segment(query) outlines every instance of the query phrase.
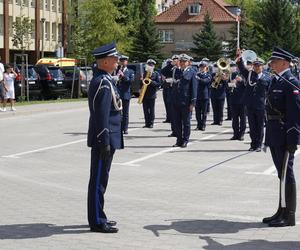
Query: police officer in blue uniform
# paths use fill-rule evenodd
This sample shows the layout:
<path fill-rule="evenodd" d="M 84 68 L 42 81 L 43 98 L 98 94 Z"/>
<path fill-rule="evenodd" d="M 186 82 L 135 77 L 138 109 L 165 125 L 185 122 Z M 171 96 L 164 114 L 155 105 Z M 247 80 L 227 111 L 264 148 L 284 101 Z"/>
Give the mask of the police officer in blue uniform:
<path fill-rule="evenodd" d="M 105 45 L 94 50 L 92 54 L 96 57 L 97 69 L 90 84 L 88 99 L 90 113 L 88 135 L 88 146 L 91 147 L 91 162 L 90 177 L 88 189 L 88 220 L 91 231 L 105 233 L 115 233 L 119 231 L 115 226 L 117 222 L 108 220 L 104 211 L 104 194 L 108 183 L 109 173 L 113 158 L 114 153 L 116 149 L 123 148 L 123 143 L 121 129 L 121 117 L 122 103 L 115 83 L 112 78 L 113 71 L 117 68 L 119 55 L 116 49 L 115 42 Z"/>
<path fill-rule="evenodd" d="M 267 117 L 265 145 L 270 147 L 272 158 L 278 173 L 278 177 L 280 181 L 279 196 L 279 204 L 277 212 L 273 216 L 264 218 L 263 222 L 268 224 L 272 227 L 276 227 L 295 226 L 295 220 L 296 202 L 297 198 L 296 191 L 296 183 L 293 169 L 295 152 L 300 142 L 300 82 L 292 73 L 289 67 L 289 64 L 293 57 L 290 53 L 275 46 L 270 59 L 270 66 L 274 73 L 268 92 L 266 107 Z"/>
<path fill-rule="evenodd" d="M 227 84 L 226 89 L 226 96 L 227 112 L 227 116 L 226 120 L 232 120 L 232 115 L 231 98 L 231 89 L 230 89 Z M 236 63 L 233 61 L 231 61 L 230 64 L 230 74 L 228 83 L 231 82 L 232 79 L 234 79 L 233 76 L 235 76 L 235 72 L 237 71 L 236 67 L 237 69 Z"/>
<path fill-rule="evenodd" d="M 230 96 L 230 102 L 232 113 L 232 120 L 233 136 L 230 140 L 238 140 L 243 141 L 246 128 L 246 109 L 244 104 L 243 103 L 243 97 L 245 89 L 245 80 L 240 76 L 238 71 L 235 71 L 231 73 L 230 82 L 228 83 L 228 87 L 229 91 L 228 92 Z"/>
<path fill-rule="evenodd" d="M 241 74 L 243 75 L 246 80 L 246 88 L 244 94 L 243 101 L 246 107 L 250 132 L 251 144 L 249 151 L 253 151 L 260 152 L 264 135 L 264 128 L 265 108 L 266 96 L 269 85 L 271 81 L 269 75 L 263 72 L 264 61 L 258 57 L 253 63 L 253 70 L 249 70 L 245 68 L 243 60 L 242 60 L 240 51 L 238 51 L 238 59 L 237 63 Z"/>
<path fill-rule="evenodd" d="M 153 128 L 155 116 L 155 100 L 157 97 L 157 91 L 161 84 L 160 74 L 156 71 L 155 72 L 154 68 L 156 64 L 156 61 L 152 59 L 148 59 L 146 63 L 148 66 L 153 68 L 153 71 L 150 78 L 151 78 L 151 82 L 147 88 L 147 89 L 144 96 L 143 103 L 143 108 L 145 121 L 145 125 L 144 128 Z M 147 73 L 146 71 L 144 74 L 144 78 L 146 77 Z"/>
<path fill-rule="evenodd" d="M 186 147 L 189 141 L 191 125 L 191 113 L 196 104 L 197 90 L 197 82 L 195 76 L 195 71 L 189 65 L 190 57 L 185 54 L 180 54 L 180 69 L 174 73 L 179 73 L 180 75 L 179 81 L 176 81 L 174 87 L 173 85 L 174 91 L 173 96 L 174 100 L 173 104 L 174 118 L 175 133 L 177 138 L 176 144 L 172 145 L 175 147 Z"/>
<path fill-rule="evenodd" d="M 223 71 L 219 71 L 221 72 L 214 73 L 212 79 L 211 89 L 210 96 L 212 105 L 213 113 L 213 123 L 210 125 L 222 125 L 223 119 L 224 106 L 226 94 L 226 87 L 228 83 L 229 77 L 229 72 Z"/>
<path fill-rule="evenodd" d="M 131 85 L 133 84 L 134 80 L 134 71 L 128 68 L 127 69 L 128 61 L 128 57 L 124 55 L 122 55 L 119 60 L 119 65 L 116 71 L 117 81 L 117 85 L 120 96 L 122 100 L 123 107 L 122 114 L 122 130 L 124 134 L 128 134 L 129 114 L 129 110 L 131 95 Z"/>
<path fill-rule="evenodd" d="M 196 105 L 195 109 L 196 113 L 197 126 L 195 130 L 200 130 L 205 131 L 206 126 L 207 112 L 208 105 L 209 101 L 209 90 L 211 83 L 212 77 L 208 70 L 208 63 L 205 61 L 201 61 L 199 65 L 199 73 L 198 71 L 195 77 L 197 81 L 197 98 Z"/>

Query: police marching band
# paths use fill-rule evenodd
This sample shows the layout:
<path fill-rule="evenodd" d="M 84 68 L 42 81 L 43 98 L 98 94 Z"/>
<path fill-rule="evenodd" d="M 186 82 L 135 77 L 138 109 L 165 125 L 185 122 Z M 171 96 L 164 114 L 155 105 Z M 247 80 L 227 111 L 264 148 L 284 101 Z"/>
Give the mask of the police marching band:
<path fill-rule="evenodd" d="M 205 131 L 207 124 L 207 116 L 210 102 L 213 110 L 213 125 L 222 126 L 225 100 L 227 99 L 227 120 L 232 119 L 233 137 L 229 140 L 238 140 L 243 141 L 246 129 L 247 117 L 249 126 L 251 142 L 249 151 L 260 152 L 264 145 L 270 148 L 272 158 L 278 172 L 279 186 L 279 203 L 278 208 L 274 215 L 264 218 L 262 222 L 274 227 L 295 226 L 296 198 L 296 183 L 293 170 L 294 156 L 300 141 L 300 84 L 297 58 L 285 50 L 275 47 L 268 61 L 270 72 L 265 70 L 266 63 L 252 51 L 245 51 L 237 50 L 237 56 L 234 61 L 222 57 L 214 64 L 209 62 L 208 58 L 203 58 L 196 68 L 192 63 L 193 58 L 186 54 L 174 55 L 169 59 L 159 73 L 155 69 L 157 62 L 149 57 L 146 63 L 138 102 L 142 105 L 145 122 L 144 128 L 153 128 L 155 117 L 155 100 L 157 96 L 157 91 L 162 87 L 166 113 L 166 123 L 170 123 L 170 137 L 176 138 L 173 147 L 187 147 L 190 139 L 192 111 L 195 110 L 197 124 L 195 130 Z M 91 148 L 91 172 L 88 197 L 88 219 L 91 230 L 96 232 L 117 233 L 116 222 L 107 219 L 103 209 L 104 201 L 104 193 L 107 185 L 109 173 L 115 150 L 123 147 L 123 134 L 128 134 L 129 110 L 131 95 L 130 88 L 135 78 L 134 72 L 127 67 L 129 57 L 118 54 L 115 42 L 98 48 L 93 51 L 97 65 L 89 93 L 90 120 L 88 135 L 88 144 Z"/>

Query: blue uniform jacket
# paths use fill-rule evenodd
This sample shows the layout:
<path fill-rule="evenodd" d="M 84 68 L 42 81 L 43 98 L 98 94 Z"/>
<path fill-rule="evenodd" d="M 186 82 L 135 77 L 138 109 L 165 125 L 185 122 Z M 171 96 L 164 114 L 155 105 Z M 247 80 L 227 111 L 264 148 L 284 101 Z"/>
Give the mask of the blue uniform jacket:
<path fill-rule="evenodd" d="M 265 144 L 268 146 L 274 146 L 295 145 L 300 144 L 300 91 L 296 88 L 282 79 L 277 80 L 275 77 L 272 80 L 270 87 L 268 91 L 266 108 L 267 114 L 267 118 Z M 300 88 L 300 82 L 289 70 L 281 76 L 293 83 L 296 87 Z"/>
<path fill-rule="evenodd" d="M 230 101 L 231 105 L 239 105 L 243 104 L 243 100 L 244 92 L 246 87 L 245 86 L 245 81 L 243 80 L 241 81 L 236 82 L 236 87 L 234 88 L 230 88 L 229 94 L 231 98 L 230 97 Z"/>
<path fill-rule="evenodd" d="M 218 88 L 215 88 L 211 87 L 210 90 L 210 95 L 211 99 L 225 99 L 226 95 L 226 87 L 228 83 L 228 80 L 221 80 L 219 85 Z M 213 79 L 214 77 L 214 73 L 212 78 Z"/>
<path fill-rule="evenodd" d="M 161 81 L 159 73 L 156 71 L 154 71 L 151 76 L 151 81 L 150 85 L 148 85 L 144 98 L 147 99 L 155 99 L 157 96 L 156 91 L 157 93 L 157 89 L 161 86 Z M 144 79 L 146 75 L 146 71 L 144 74 Z"/>
<path fill-rule="evenodd" d="M 115 84 L 112 79 L 111 75 L 104 71 L 100 70 L 96 71 L 92 80 L 90 84 L 88 96 L 88 100 L 90 113 L 88 133 L 88 138 L 87 143 L 89 147 L 94 147 L 99 148 L 110 145 L 112 149 L 119 149 L 123 147 L 123 139 L 121 135 L 121 112 L 116 110 L 113 104 L 112 99 L 112 87 L 115 92 L 116 98 L 120 98 Z"/>
<path fill-rule="evenodd" d="M 241 73 L 243 75 L 246 80 L 246 88 L 244 92 L 243 101 L 243 102 L 247 107 L 258 110 L 264 110 L 265 108 L 265 104 L 267 91 L 271 80 L 269 76 L 264 72 L 260 79 L 258 79 L 258 74 L 253 71 L 248 71 L 245 67 L 243 62 L 242 59 L 237 63 Z M 250 79 L 251 84 L 250 86 L 249 79 L 249 74 L 251 74 Z"/>
<path fill-rule="evenodd" d="M 130 69 L 126 68 L 125 68 L 123 72 L 124 75 L 120 80 L 117 86 L 118 88 L 121 99 L 128 100 L 130 100 L 131 96 L 131 90 L 130 88 L 134 80 L 134 71 Z"/>
<path fill-rule="evenodd" d="M 198 72 L 195 77 L 197 82 L 197 100 L 200 100 L 209 99 L 209 89 L 212 79 L 212 78 L 211 74 L 207 72 L 208 73 L 202 73 Z"/>
<path fill-rule="evenodd" d="M 177 84 L 176 82 L 176 87 L 173 87 L 175 94 L 174 92 L 173 98 L 177 99 L 173 99 L 175 104 L 178 106 L 185 106 L 194 105 L 195 107 L 197 95 L 197 81 L 195 75 L 195 71 L 190 67 L 188 67 L 184 70 L 177 69 L 177 73 L 176 71 L 174 76 L 179 77 Z"/>

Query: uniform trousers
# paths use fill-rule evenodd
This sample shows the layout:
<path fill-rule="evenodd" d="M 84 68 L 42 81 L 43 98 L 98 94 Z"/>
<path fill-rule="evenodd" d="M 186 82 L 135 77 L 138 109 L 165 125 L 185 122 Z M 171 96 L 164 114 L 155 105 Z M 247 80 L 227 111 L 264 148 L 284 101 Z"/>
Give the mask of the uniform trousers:
<path fill-rule="evenodd" d="M 205 128 L 206 124 L 207 114 L 209 99 L 197 99 L 195 109 L 196 113 L 197 127 L 200 128 Z"/>
<path fill-rule="evenodd" d="M 275 146 L 270 146 L 270 149 L 273 161 L 278 173 L 278 178 L 281 179 L 282 169 L 284 157 L 286 151 L 286 147 L 285 146 L 281 146 L 273 147 Z M 295 180 L 293 168 L 294 158 L 294 154 L 290 154 L 289 157 L 287 168 L 286 177 L 286 183 L 289 184 L 295 184 Z"/>
<path fill-rule="evenodd" d="M 249 125 L 251 142 L 251 147 L 256 149 L 257 148 L 262 146 L 262 143 L 264 135 L 264 127 L 265 111 L 263 110 L 259 110 L 248 107 L 247 108 L 248 121 Z"/>
<path fill-rule="evenodd" d="M 234 134 L 234 137 L 239 138 L 243 136 L 244 136 L 246 128 L 246 109 L 244 105 L 242 104 L 233 104 L 231 105 L 232 113 L 232 126 Z"/>
<path fill-rule="evenodd" d="M 185 142 L 186 144 L 189 140 L 191 129 L 191 116 L 190 107 L 189 105 L 181 106 L 176 106 L 178 105 L 174 106 L 174 111 L 173 115 L 174 123 L 175 134 L 177 138 L 177 144 L 179 145 Z"/>
<path fill-rule="evenodd" d="M 219 124 L 223 122 L 223 115 L 224 105 L 225 99 L 218 99 L 212 98 L 211 100 L 212 104 L 213 114 L 213 119 L 214 123 Z"/>
<path fill-rule="evenodd" d="M 129 118 L 129 112 L 130 100 L 128 100 L 122 99 L 122 103 L 123 107 L 122 112 L 122 121 L 121 128 L 122 126 L 122 131 L 126 131 L 128 130 Z"/>
<path fill-rule="evenodd" d="M 170 89 L 168 86 L 167 88 L 163 88 L 163 99 L 165 107 L 166 113 L 166 121 L 171 121 L 170 114 L 170 100 L 169 102 L 170 96 Z"/>
<path fill-rule="evenodd" d="M 155 99 L 145 98 L 143 101 L 143 108 L 145 121 L 145 125 L 148 126 L 153 125 L 155 117 Z"/>
<path fill-rule="evenodd" d="M 108 182 L 109 177 L 109 173 L 111 166 L 112 161 L 115 150 L 112 150 L 110 157 L 104 162 L 100 157 L 100 150 L 95 147 L 91 147 L 91 158 L 90 177 L 88 189 L 88 218 L 89 226 L 94 226 L 105 223 L 107 219 L 106 215 L 103 209 L 104 207 L 104 194 L 106 190 Z"/>
<path fill-rule="evenodd" d="M 232 109 L 231 98 L 232 98 L 229 94 L 227 95 L 226 95 L 227 111 L 227 120 L 231 120 L 232 118 Z"/>

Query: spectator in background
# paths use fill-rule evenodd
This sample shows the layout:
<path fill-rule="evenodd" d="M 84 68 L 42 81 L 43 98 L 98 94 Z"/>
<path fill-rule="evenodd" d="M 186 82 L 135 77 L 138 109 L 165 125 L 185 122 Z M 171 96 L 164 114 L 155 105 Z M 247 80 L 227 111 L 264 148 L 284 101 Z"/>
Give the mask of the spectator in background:
<path fill-rule="evenodd" d="M 3 76 L 4 82 L 4 87 L 6 90 L 5 97 L 4 95 L 3 107 L 2 111 L 5 112 L 6 110 L 6 106 L 7 100 L 9 100 L 11 107 L 11 111 L 15 111 L 16 110 L 14 106 L 15 101 L 15 97 L 14 80 L 17 75 L 12 66 L 8 64 L 6 67 L 6 70 Z"/>

